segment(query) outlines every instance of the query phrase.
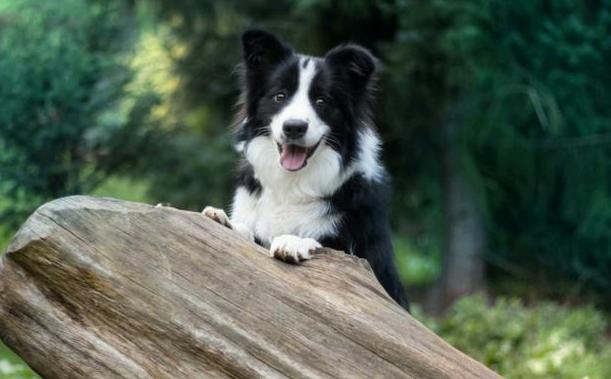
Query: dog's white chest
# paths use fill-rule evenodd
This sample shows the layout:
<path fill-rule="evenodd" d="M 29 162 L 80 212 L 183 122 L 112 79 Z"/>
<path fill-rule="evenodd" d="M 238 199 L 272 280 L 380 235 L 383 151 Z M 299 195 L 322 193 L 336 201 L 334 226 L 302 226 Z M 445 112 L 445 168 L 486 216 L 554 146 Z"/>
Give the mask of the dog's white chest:
<path fill-rule="evenodd" d="M 292 201 L 289 199 L 278 199 L 273 197 L 274 193 L 264 192 L 259 199 L 254 226 L 255 235 L 259 237 L 266 245 L 273 237 L 285 234 L 295 235 L 304 238 L 310 238 L 317 239 L 335 230 L 335 218 L 328 214 L 328 206 L 327 202 L 319 199 L 306 201 Z"/>
<path fill-rule="evenodd" d="M 234 201 L 232 213 L 232 221 L 242 223 L 248 226 L 264 245 L 269 246 L 273 238 L 281 235 L 288 234 L 306 238 L 318 239 L 335 231 L 337 222 L 337 217 L 328 214 L 328 202 L 321 199 L 295 200 L 288 198 L 279 198 L 272 192 L 263 190 L 260 196 L 254 196 L 243 190 L 237 192 Z"/>

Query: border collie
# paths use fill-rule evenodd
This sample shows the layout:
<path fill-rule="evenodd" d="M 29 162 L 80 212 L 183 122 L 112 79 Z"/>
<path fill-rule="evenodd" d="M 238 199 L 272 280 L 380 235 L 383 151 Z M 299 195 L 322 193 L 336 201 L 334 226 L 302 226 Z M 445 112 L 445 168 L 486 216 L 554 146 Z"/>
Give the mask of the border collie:
<path fill-rule="evenodd" d="M 270 249 L 270 255 L 293 264 L 310 258 L 314 250 L 323 246 L 348 252 L 368 260 L 376 276 L 391 297 L 407 310 L 408 302 L 395 267 L 387 213 L 387 173 L 379 161 L 380 141 L 371 118 L 372 94 L 377 61 L 368 50 L 357 45 L 343 45 L 330 50 L 323 58 L 298 54 L 270 33 L 252 29 L 242 35 L 244 67 L 236 148 L 244 157 L 239 167 L 230 218 L 221 209 L 206 207 L 203 212 L 207 216 Z"/>

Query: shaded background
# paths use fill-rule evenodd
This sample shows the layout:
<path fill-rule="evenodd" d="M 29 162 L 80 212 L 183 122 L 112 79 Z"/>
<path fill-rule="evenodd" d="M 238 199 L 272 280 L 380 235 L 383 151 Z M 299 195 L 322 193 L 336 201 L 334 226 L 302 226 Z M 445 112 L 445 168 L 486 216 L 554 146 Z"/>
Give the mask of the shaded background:
<path fill-rule="evenodd" d="M 0 252 L 14 231 L 37 206 L 53 198 L 81 192 L 198 210 L 209 204 L 227 206 L 232 192 L 231 170 L 236 159 L 229 129 L 238 92 L 236 66 L 240 59 L 239 34 L 248 27 L 262 27 L 283 37 L 300 51 L 318 56 L 339 43 L 353 41 L 369 47 L 383 62 L 376 113 L 385 148 L 384 161 L 394 178 L 392 220 L 396 252 L 401 276 L 417 306 L 415 315 L 454 345 L 510 378 L 611 378 L 609 320 L 611 280 L 611 0 L 541 0 L 508 2 L 499 0 L 284 0 L 270 1 L 120 0 L 0 0 Z M 0 379 L 33 376 L 18 358 L 0 346 Z"/>

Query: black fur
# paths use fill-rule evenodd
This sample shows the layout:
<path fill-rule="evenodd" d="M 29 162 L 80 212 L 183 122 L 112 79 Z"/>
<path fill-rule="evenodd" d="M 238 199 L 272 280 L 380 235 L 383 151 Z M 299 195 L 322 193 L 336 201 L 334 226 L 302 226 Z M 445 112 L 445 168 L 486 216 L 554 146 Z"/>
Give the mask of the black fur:
<path fill-rule="evenodd" d="M 392 298 L 405 308 L 409 310 L 409 303 L 402 284 L 399 279 L 394 263 L 390 229 L 388 222 L 387 202 L 389 190 L 386 183 L 367 180 L 356 174 L 336 191 L 329 200 L 331 206 L 330 213 L 342 215 L 342 223 L 337 233 L 326 237 L 319 241 L 322 245 L 355 254 L 359 257 L 367 259 L 378 279 Z"/>
<path fill-rule="evenodd" d="M 246 188 L 251 194 L 258 196 L 262 189 L 261 183 L 255 178 L 253 167 L 249 163 L 242 161 L 239 166 L 236 173 L 236 186 L 239 187 L 241 186 Z"/>

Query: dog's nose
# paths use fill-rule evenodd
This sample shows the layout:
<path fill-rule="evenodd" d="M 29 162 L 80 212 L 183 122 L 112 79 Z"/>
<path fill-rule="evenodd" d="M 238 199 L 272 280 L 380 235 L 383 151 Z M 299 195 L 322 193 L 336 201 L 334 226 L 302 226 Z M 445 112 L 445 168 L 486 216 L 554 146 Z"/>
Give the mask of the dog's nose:
<path fill-rule="evenodd" d="M 308 125 L 306 121 L 295 119 L 289 119 L 283 123 L 283 131 L 286 137 L 290 139 L 298 139 L 304 136 L 306 133 Z"/>

